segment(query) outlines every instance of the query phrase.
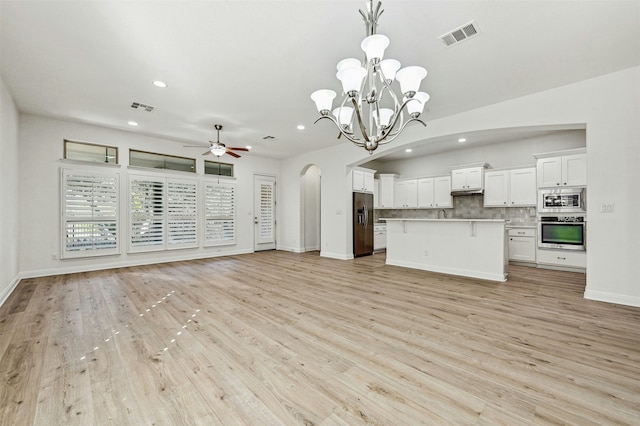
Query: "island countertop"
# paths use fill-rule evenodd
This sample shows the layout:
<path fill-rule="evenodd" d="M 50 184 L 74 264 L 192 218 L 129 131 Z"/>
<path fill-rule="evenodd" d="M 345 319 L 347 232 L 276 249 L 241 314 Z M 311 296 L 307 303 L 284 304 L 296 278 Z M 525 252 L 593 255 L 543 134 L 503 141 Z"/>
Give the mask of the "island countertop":
<path fill-rule="evenodd" d="M 437 219 L 433 218 L 380 218 L 379 221 L 412 221 L 435 222 L 486 222 L 507 223 L 506 219 L 472 219 L 450 218 Z"/>

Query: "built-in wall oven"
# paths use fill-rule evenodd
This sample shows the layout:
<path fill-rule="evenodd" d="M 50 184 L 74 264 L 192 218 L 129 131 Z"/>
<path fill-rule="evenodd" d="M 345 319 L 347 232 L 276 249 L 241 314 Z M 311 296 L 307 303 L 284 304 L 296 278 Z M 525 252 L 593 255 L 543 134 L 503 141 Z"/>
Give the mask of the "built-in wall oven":
<path fill-rule="evenodd" d="M 586 251 L 586 217 L 583 214 L 574 216 L 539 216 L 538 243 L 538 247 L 544 249 L 579 250 Z"/>
<path fill-rule="evenodd" d="M 586 213 L 586 188 L 550 188 L 548 189 L 540 189 L 538 193 L 538 213 Z"/>

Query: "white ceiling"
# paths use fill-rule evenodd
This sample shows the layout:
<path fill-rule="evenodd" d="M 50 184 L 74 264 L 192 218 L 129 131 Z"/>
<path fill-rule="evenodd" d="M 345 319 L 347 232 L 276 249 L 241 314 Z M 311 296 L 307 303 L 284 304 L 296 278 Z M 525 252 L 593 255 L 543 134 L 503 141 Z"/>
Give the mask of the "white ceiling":
<path fill-rule="evenodd" d="M 318 115 L 308 95 L 318 88 L 341 89 L 335 77 L 335 63 L 346 57 L 363 57 L 359 47 L 365 28 L 357 9 L 364 8 L 364 0 L 226 1 L 0 1 L 1 26 L 1 74 L 20 111 L 110 127 L 194 144 L 215 140 L 214 122 L 225 125 L 220 140 L 234 146 L 253 145 L 255 155 L 282 158 L 344 142 L 328 120 L 313 124 Z M 430 71 L 421 88 L 432 95 L 422 118 L 427 121 L 640 64 L 640 1 L 534 1 L 413 1 L 385 0 L 378 32 L 392 39 L 385 57 L 396 58 L 404 65 L 420 65 Z M 482 35 L 447 48 L 436 37 L 475 19 Z M 156 106 L 152 113 L 131 109 L 132 101 Z M 170 86 L 160 90 L 150 83 L 159 78 Z M 185 148 L 185 155 L 198 155 L 198 148 Z M 139 128 L 127 126 L 129 119 L 139 122 Z M 297 124 L 305 124 L 306 130 L 296 130 Z M 275 140 L 261 139 L 270 134 Z"/>

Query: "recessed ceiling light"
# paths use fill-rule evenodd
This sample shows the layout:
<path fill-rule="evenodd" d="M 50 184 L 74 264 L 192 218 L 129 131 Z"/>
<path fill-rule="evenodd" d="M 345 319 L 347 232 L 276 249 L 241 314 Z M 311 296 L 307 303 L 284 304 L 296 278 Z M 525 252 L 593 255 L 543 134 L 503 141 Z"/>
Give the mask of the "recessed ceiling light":
<path fill-rule="evenodd" d="M 168 86 L 165 82 L 158 80 L 153 81 L 153 83 L 156 87 L 163 88 L 169 87 Z"/>
<path fill-rule="evenodd" d="M 252 146 L 247 145 L 245 148 L 249 150 L 253 149 L 252 148 Z"/>
<path fill-rule="evenodd" d="M 298 125 L 297 128 L 299 130 L 304 130 L 305 128 L 305 126 L 303 125 Z"/>
<path fill-rule="evenodd" d="M 410 148 L 406 149 L 405 148 L 405 152 L 409 153 L 412 152 L 412 149 Z"/>
<path fill-rule="evenodd" d="M 466 142 L 466 138 L 462 138 L 458 139 L 459 144 L 460 143 L 462 143 Z"/>
<path fill-rule="evenodd" d="M 128 121 L 128 125 L 135 127 L 138 126 L 138 123 L 134 121 Z"/>

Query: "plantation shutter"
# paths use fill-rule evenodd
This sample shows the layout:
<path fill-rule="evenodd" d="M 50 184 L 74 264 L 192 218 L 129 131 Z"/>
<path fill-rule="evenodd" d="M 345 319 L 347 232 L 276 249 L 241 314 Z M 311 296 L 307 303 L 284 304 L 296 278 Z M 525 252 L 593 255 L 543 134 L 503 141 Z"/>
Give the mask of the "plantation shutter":
<path fill-rule="evenodd" d="M 189 247 L 195 247 L 197 243 L 197 184 L 192 181 L 178 181 L 168 180 L 167 185 L 167 241 L 170 248 Z"/>
<path fill-rule="evenodd" d="M 235 184 L 229 183 L 206 183 L 204 187 L 205 211 L 205 245 L 228 245 L 236 243 L 235 214 Z"/>
<path fill-rule="evenodd" d="M 165 179 L 157 178 L 134 176 L 130 176 L 130 251 L 163 250 L 165 245 L 165 207 L 164 203 L 165 183 Z"/>
<path fill-rule="evenodd" d="M 63 230 L 61 258 L 70 258 L 119 254 L 119 175 L 115 173 L 86 171 L 79 171 L 71 169 L 62 169 L 62 212 Z"/>
<path fill-rule="evenodd" d="M 260 195 L 259 208 L 258 212 L 259 218 L 258 222 L 259 224 L 257 243 L 270 243 L 275 241 L 274 229 L 275 225 L 274 211 L 275 207 L 275 196 L 274 192 L 275 186 L 272 182 L 261 182 L 259 187 Z"/>

